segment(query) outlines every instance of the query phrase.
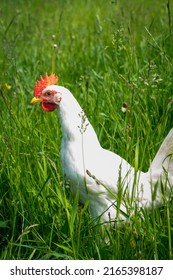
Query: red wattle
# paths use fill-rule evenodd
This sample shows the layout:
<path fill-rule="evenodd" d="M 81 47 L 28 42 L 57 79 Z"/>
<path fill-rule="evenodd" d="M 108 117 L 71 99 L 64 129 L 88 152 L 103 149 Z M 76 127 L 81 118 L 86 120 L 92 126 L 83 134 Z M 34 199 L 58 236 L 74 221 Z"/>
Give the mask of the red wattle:
<path fill-rule="evenodd" d="M 56 109 L 57 105 L 52 103 L 44 102 L 45 101 L 41 102 L 41 106 L 44 111 L 49 112 L 54 111 Z"/>

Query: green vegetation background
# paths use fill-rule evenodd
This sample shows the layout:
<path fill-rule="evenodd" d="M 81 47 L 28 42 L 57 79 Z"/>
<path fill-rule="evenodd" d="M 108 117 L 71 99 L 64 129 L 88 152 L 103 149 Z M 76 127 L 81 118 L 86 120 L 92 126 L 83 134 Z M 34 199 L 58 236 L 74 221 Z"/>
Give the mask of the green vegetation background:
<path fill-rule="evenodd" d="M 72 199 L 69 187 L 64 184 L 59 155 L 61 139 L 61 131 L 56 112 L 46 114 L 39 107 L 30 104 L 36 80 L 47 72 L 51 73 L 55 63 L 55 71 L 59 78 L 59 84 L 66 86 L 71 90 L 85 111 L 96 131 L 102 146 L 115 152 L 126 159 L 135 167 L 146 171 L 165 136 L 173 126 L 173 40 L 172 17 L 173 6 L 171 1 L 147 0 L 112 1 L 106 0 L 73 0 L 41 1 L 1 0 L 0 5 L 0 150 L 0 259 L 172 259 L 173 217 L 173 206 L 170 200 L 166 200 L 163 208 L 147 210 L 143 209 L 135 214 L 133 222 L 122 227 L 101 230 L 92 223 L 87 207 L 78 205 L 78 198 Z M 121 110 L 123 106 L 127 107 L 126 113 Z M 109 236 L 109 243 L 106 242 L 105 236 Z M 57 48 L 52 47 L 56 44 Z"/>

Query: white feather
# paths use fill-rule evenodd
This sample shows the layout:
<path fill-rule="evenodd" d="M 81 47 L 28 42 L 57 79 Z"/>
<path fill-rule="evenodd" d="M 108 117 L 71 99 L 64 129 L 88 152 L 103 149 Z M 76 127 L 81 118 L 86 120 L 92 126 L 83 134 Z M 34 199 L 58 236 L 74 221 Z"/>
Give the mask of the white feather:
<path fill-rule="evenodd" d="M 165 182 L 168 178 L 172 186 L 173 182 L 173 163 L 170 155 L 173 150 L 173 130 L 171 130 L 161 146 L 148 172 L 137 171 L 125 160 L 112 152 L 102 148 L 95 132 L 79 104 L 70 91 L 63 87 L 53 85 L 46 88 L 45 90 L 53 90 L 62 96 L 61 103 L 57 103 L 58 111 L 63 133 L 61 151 L 61 160 L 63 172 L 70 183 L 73 193 L 79 192 L 80 202 L 85 203 L 88 199 L 92 216 L 95 217 L 101 217 L 103 221 L 108 221 L 116 218 L 120 208 L 124 213 L 129 213 L 128 209 L 132 209 L 136 203 L 140 207 L 149 207 L 152 202 L 152 194 L 154 185 L 161 179 Z M 161 201 L 161 190 L 157 189 L 156 201 Z M 165 178 L 165 169 L 168 175 Z M 120 215 L 124 220 L 124 214 Z M 54 100 L 56 103 L 56 94 Z"/>

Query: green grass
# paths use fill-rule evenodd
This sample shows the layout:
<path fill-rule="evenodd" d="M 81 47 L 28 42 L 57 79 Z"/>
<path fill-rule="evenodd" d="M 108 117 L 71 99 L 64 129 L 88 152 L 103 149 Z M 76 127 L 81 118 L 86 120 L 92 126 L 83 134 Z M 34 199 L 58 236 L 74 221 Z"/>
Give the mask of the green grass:
<path fill-rule="evenodd" d="M 61 138 L 61 131 L 56 112 L 48 114 L 42 111 L 39 106 L 30 105 L 35 83 L 40 74 L 52 73 L 52 44 L 57 43 L 55 71 L 59 78 L 59 83 L 70 89 L 82 106 L 95 129 L 103 147 L 111 150 L 123 157 L 136 167 L 146 171 L 165 136 L 172 127 L 173 111 L 173 54 L 172 49 L 173 41 L 172 18 L 173 7 L 169 1 L 148 0 L 144 1 L 107 1 L 103 0 L 91 1 L 52 1 L 22 1 L 2 0 L 0 10 L 0 82 L 1 86 L 0 95 L 0 242 L 0 259 L 172 259 L 173 217 L 173 204 L 167 200 L 164 206 L 150 211 L 143 209 L 134 214 L 133 222 L 125 224 L 121 227 L 101 230 L 99 226 L 94 226 L 86 204 L 84 207 L 78 204 L 78 198 L 72 198 L 70 189 L 64 182 L 59 157 Z M 121 109 L 123 103 L 127 103 L 127 110 L 124 114 Z M 12 85 L 10 91 L 6 88 L 5 83 Z M 106 243 L 105 236 L 109 236 L 110 243 Z M 51 38 L 54 33 L 56 37 L 53 42 Z"/>

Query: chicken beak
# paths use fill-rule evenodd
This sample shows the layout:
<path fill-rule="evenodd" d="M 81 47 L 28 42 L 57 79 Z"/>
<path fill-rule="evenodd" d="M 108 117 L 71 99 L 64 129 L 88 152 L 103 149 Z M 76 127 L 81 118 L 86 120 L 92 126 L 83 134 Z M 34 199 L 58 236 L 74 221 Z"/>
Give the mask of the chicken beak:
<path fill-rule="evenodd" d="M 42 98 L 36 97 L 34 97 L 31 101 L 32 104 L 40 102 L 42 102 Z"/>

